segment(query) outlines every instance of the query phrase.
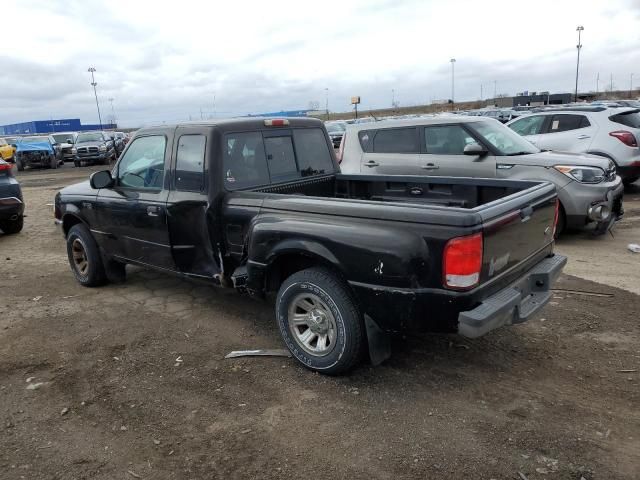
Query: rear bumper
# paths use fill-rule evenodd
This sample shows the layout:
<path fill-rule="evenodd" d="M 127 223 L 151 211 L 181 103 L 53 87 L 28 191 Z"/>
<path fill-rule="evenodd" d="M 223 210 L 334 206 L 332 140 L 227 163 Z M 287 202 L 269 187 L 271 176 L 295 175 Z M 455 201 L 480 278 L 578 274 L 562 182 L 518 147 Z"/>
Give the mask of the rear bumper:
<path fill-rule="evenodd" d="M 517 281 L 508 287 L 485 299 L 482 303 L 472 310 L 461 312 L 458 317 L 458 332 L 465 337 L 477 338 L 501 326 L 523 323 L 537 313 L 549 300 L 551 296 L 551 287 L 561 272 L 567 261 L 566 257 L 559 255 L 555 255 L 544 259 Z"/>
<path fill-rule="evenodd" d="M 24 210 L 24 204 L 22 200 L 16 197 L 0 197 L 0 220 L 10 219 L 14 216 L 19 216 L 23 214 Z"/>

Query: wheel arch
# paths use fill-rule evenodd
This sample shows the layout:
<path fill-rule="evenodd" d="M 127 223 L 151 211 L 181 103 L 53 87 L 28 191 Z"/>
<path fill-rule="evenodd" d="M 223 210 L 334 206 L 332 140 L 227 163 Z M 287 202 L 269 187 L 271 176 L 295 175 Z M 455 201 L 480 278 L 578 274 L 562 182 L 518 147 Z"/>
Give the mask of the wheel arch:
<path fill-rule="evenodd" d="M 78 224 L 83 224 L 88 228 L 87 223 L 77 215 L 73 213 L 67 213 L 63 215 L 62 222 L 62 229 L 66 238 L 70 229 L 74 226 Z"/>

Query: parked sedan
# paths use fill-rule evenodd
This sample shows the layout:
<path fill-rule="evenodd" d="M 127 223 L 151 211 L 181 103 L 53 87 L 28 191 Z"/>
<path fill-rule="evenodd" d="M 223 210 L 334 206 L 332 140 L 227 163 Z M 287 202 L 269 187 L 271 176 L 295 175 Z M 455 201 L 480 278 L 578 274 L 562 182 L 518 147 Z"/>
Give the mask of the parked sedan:
<path fill-rule="evenodd" d="M 8 142 L 5 138 L 0 138 L 0 159 L 4 160 L 8 162 L 14 162 L 14 156 L 16 149 L 15 145 Z"/>
<path fill-rule="evenodd" d="M 75 145 L 72 150 L 74 157 L 74 165 L 77 167 L 95 164 L 109 164 L 110 161 L 116 159 L 117 155 L 114 142 L 106 132 L 96 131 L 91 132 L 85 132 L 79 133 L 76 139 Z"/>
<path fill-rule="evenodd" d="M 23 227 L 23 223 L 24 203 L 20 186 L 18 182 L 14 177 L 11 164 L 0 159 L 0 229 L 6 234 L 12 234 L 20 232 Z"/>
<path fill-rule="evenodd" d="M 342 173 L 401 175 L 418 175 L 535 180 L 549 181 L 556 185 L 560 204 L 557 233 L 566 228 L 593 227 L 595 232 L 604 234 L 622 215 L 623 185 L 612 160 L 592 155 L 544 152 L 500 123 L 484 117 L 443 116 L 430 118 L 379 122 L 375 124 L 348 126 L 338 154 Z M 441 202 L 446 205 L 454 191 L 441 191 Z"/>
<path fill-rule="evenodd" d="M 640 178 L 640 110 L 626 107 L 610 108 L 602 106 L 586 106 L 584 107 L 569 107 L 558 109 L 550 109 L 521 117 L 508 123 L 509 128 L 521 135 L 541 149 L 577 153 L 590 153 L 615 161 L 617 171 L 626 185 L 632 183 Z"/>

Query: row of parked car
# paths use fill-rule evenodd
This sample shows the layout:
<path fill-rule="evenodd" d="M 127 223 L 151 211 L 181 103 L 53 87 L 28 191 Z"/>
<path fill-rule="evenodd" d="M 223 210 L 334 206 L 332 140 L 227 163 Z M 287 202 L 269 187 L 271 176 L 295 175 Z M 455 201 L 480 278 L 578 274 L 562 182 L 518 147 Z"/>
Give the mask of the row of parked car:
<path fill-rule="evenodd" d="M 116 159 L 130 138 L 124 132 L 98 131 L 90 131 L 88 132 L 68 132 L 54 133 L 47 135 L 35 135 L 0 137 L 0 157 L 7 162 L 15 163 L 18 170 L 22 171 L 26 168 L 55 168 L 67 161 L 72 161 L 76 167 L 85 166 L 91 164 L 107 164 Z"/>
<path fill-rule="evenodd" d="M 622 201 L 624 184 L 630 184 L 640 179 L 640 109 L 621 105 L 582 104 L 525 111 L 505 124 L 488 115 L 443 114 L 351 125 L 328 122 L 327 129 L 334 144 L 339 146 L 337 154 L 343 173 L 364 174 L 438 176 L 519 179 L 549 181 L 556 186 L 560 203 L 557 235 L 567 229 L 592 228 L 595 233 L 606 233 L 624 213 Z"/>

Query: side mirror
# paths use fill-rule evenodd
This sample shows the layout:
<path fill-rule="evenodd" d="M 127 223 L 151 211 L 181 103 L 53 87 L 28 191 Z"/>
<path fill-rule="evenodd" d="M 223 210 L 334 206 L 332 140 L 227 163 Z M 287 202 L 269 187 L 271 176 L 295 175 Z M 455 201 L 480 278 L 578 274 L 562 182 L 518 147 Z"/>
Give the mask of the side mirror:
<path fill-rule="evenodd" d="M 110 188 L 114 185 L 114 181 L 109 170 L 104 170 L 93 173 L 90 177 L 90 186 L 94 189 Z"/>
<path fill-rule="evenodd" d="M 481 145 L 477 143 L 472 143 L 467 145 L 466 145 L 463 151 L 464 155 L 477 156 L 483 156 L 485 155 L 489 152 L 486 148 Z"/>

